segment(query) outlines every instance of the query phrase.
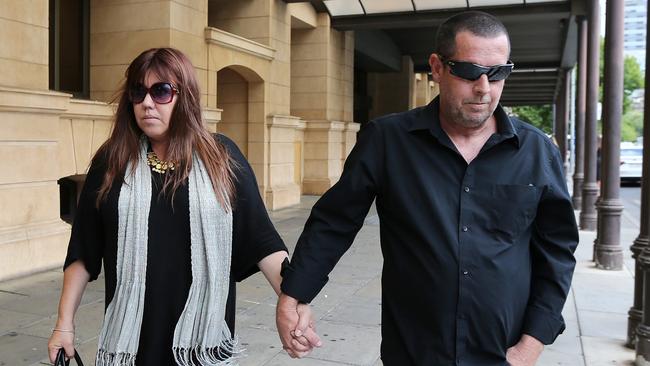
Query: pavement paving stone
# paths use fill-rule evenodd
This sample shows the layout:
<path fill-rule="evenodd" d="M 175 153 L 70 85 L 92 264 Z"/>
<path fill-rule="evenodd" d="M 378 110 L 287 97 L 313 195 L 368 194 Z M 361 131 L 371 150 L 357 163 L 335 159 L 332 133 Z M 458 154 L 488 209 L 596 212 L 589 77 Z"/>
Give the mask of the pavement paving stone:
<path fill-rule="evenodd" d="M 62 286 L 61 278 L 62 270 L 51 270 L 34 274 L 27 276 L 1 282 L 0 283 L 0 290 L 5 291 L 11 291 L 27 295 L 36 294 L 44 290 L 56 289 L 60 290 Z"/>
<path fill-rule="evenodd" d="M 316 359 L 309 357 L 301 359 L 293 359 L 289 357 L 286 353 L 280 353 L 271 360 L 262 366 L 324 366 L 351 365 L 355 365 L 357 364 L 336 362 Z"/>
<path fill-rule="evenodd" d="M 52 310 L 57 308 L 61 292 L 60 289 L 43 289 L 40 293 L 27 295 L 29 297 L 19 299 L 0 305 L 0 309 L 39 315 L 44 316 L 48 316 L 52 314 Z M 82 300 L 80 304 L 83 305 L 96 302 L 104 299 L 104 293 L 96 291 L 85 291 Z"/>
<path fill-rule="evenodd" d="M 280 353 L 284 352 L 277 333 L 275 330 L 261 329 L 249 328 L 242 328 L 237 331 L 240 342 L 240 346 L 244 351 L 238 366 L 255 366 L 264 365 Z"/>
<path fill-rule="evenodd" d="M 262 303 L 244 312 L 236 315 L 236 329 L 243 328 L 252 328 L 276 331 L 275 315 L 277 306 L 264 303 Z"/>
<path fill-rule="evenodd" d="M 236 302 L 236 318 L 241 314 L 242 314 L 261 304 L 260 302 L 253 301 L 247 300 L 243 300 L 237 299 Z"/>
<path fill-rule="evenodd" d="M 355 285 L 333 282 L 330 281 L 314 299 L 311 303 L 317 316 L 318 315 L 323 316 L 333 310 L 340 303 L 353 296 L 358 291 L 363 288 Z"/>
<path fill-rule="evenodd" d="M 326 321 L 321 321 L 317 324 L 317 328 L 323 342 L 323 347 L 314 349 L 310 357 L 316 359 L 356 365 L 373 365 L 379 357 L 380 340 L 380 327 L 357 326 L 349 324 L 333 323 Z"/>
<path fill-rule="evenodd" d="M 36 323 L 42 319 L 43 317 L 39 315 L 33 314 L 0 309 L 0 336 L 8 333 L 13 332 L 30 325 Z"/>
<path fill-rule="evenodd" d="M 576 306 L 580 310 L 607 312 L 613 313 L 626 314 L 632 305 L 633 295 L 633 280 L 631 277 L 625 278 L 603 274 L 592 275 L 576 274 L 574 278 L 573 290 L 575 295 Z"/>
<path fill-rule="evenodd" d="M 8 303 L 12 303 L 11 302 L 24 300 L 25 298 L 29 296 L 29 295 L 21 293 L 13 292 L 11 292 L 7 290 L 2 290 L 0 287 L 0 308 L 1 308 L 3 304 Z"/>
<path fill-rule="evenodd" d="M 0 366 L 30 365 L 37 362 L 47 354 L 47 338 L 35 337 L 11 332 L 0 336 Z"/>
<path fill-rule="evenodd" d="M 358 298 L 362 298 L 375 299 L 381 301 L 381 275 L 377 275 L 376 277 L 372 279 L 363 286 L 357 291 L 354 293 L 354 297 Z"/>
<path fill-rule="evenodd" d="M 548 349 L 543 352 L 538 361 L 538 365 L 551 366 L 584 366 L 584 357 L 581 355 L 575 355 L 577 354 L 559 352 L 556 350 L 551 349 L 551 350 Z"/>
<path fill-rule="evenodd" d="M 360 266 L 356 266 L 341 264 L 334 269 L 330 274 L 330 282 L 350 285 L 358 289 L 362 288 L 379 275 L 379 272 L 369 273 L 363 270 Z"/>
<path fill-rule="evenodd" d="M 633 365 L 632 361 L 635 357 L 635 351 L 624 346 L 624 341 L 610 338 L 582 336 L 582 341 L 585 357 L 585 363 L 590 366 L 621 365 Z"/>
<path fill-rule="evenodd" d="M 338 323 L 355 325 L 374 326 L 381 326 L 381 301 L 374 299 L 358 299 L 354 297 L 340 304 L 325 316 L 322 319 L 333 324 Z"/>
<path fill-rule="evenodd" d="M 623 314 L 608 312 L 602 312 L 582 310 L 579 314 L 581 328 L 580 329 L 582 336 L 616 339 L 625 342 L 627 338 L 627 327 L 621 327 L 620 324 L 627 324 L 628 316 L 627 314 Z"/>

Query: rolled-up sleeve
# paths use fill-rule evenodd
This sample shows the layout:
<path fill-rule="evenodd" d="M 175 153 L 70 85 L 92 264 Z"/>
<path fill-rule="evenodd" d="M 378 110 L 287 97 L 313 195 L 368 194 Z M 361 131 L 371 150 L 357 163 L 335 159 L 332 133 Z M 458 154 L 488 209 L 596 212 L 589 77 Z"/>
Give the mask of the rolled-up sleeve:
<path fill-rule="evenodd" d="M 72 231 L 64 264 L 64 270 L 72 263 L 78 260 L 82 261 L 86 269 L 90 275 L 90 281 L 96 280 L 101 272 L 105 241 L 104 232 L 100 213 L 96 205 L 96 201 L 99 189 L 102 183 L 105 172 L 105 165 L 101 157 L 97 157 L 90 168 L 85 180 L 79 199 L 72 228 Z"/>
<path fill-rule="evenodd" d="M 378 192 L 383 168 L 383 146 L 381 131 L 375 122 L 369 122 L 360 131 L 357 142 L 346 161 L 340 180 L 322 196 L 314 206 L 299 239 L 290 264 L 283 273 L 282 291 L 287 294 L 303 302 L 310 302 L 327 283 L 329 274 L 344 253 L 348 250 L 361 227 L 372 203 Z"/>
<path fill-rule="evenodd" d="M 550 156 L 546 170 L 547 184 L 544 188 L 538 208 L 531 240 L 532 270 L 531 291 L 525 317 L 523 333 L 534 337 L 545 344 L 551 344 L 565 328 L 564 321 L 561 314 L 570 286 L 576 262 L 574 255 L 578 242 L 578 232 L 571 200 L 566 187 L 562 164 L 558 150 L 550 147 Z"/>

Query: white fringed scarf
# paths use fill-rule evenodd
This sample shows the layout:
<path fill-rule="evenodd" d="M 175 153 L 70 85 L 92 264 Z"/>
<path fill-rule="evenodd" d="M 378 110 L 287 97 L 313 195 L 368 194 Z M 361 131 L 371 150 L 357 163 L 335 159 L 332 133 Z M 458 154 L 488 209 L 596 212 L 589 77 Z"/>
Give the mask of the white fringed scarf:
<path fill-rule="evenodd" d="M 219 204 L 206 168 L 195 152 L 192 159 L 192 167 L 188 178 L 191 249 L 192 282 L 184 309 L 175 327 L 172 349 L 177 364 L 181 366 L 200 366 L 237 365 L 236 357 L 227 357 L 238 352 L 236 339 L 233 338 L 225 321 L 225 309 L 229 291 L 232 232 L 232 212 Z M 128 165 L 118 202 L 117 282 L 114 297 L 107 308 L 99 340 L 99 347 L 96 359 L 96 366 L 135 366 L 143 314 L 147 260 L 148 222 L 152 192 L 150 168 L 147 163 L 147 140 L 142 138 L 138 166 Z"/>

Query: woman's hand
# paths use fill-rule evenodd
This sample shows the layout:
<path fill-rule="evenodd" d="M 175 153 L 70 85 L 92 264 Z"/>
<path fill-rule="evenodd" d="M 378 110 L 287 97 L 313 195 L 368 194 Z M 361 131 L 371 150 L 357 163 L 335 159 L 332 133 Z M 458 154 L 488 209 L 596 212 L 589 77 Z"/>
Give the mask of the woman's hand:
<path fill-rule="evenodd" d="M 57 327 L 54 328 L 52 334 L 49 339 L 48 344 L 48 351 L 50 362 L 54 363 L 59 349 L 63 348 L 68 359 L 72 358 L 75 354 L 74 347 L 74 335 L 75 335 L 73 326 L 67 326 L 59 325 L 57 321 Z"/>
<path fill-rule="evenodd" d="M 70 358 L 74 356 L 74 316 L 80 303 L 84 291 L 90 276 L 86 270 L 82 261 L 78 260 L 69 265 L 64 272 L 64 278 L 61 298 L 59 303 L 58 318 L 56 325 L 48 342 L 48 354 L 51 362 L 54 362 L 59 349 L 64 348 L 67 357 Z"/>
<path fill-rule="evenodd" d="M 293 358 L 300 358 L 305 356 L 311 352 L 314 347 L 322 347 L 322 342 L 316 333 L 313 321 L 313 316 L 309 304 L 299 304 L 297 300 L 285 294 L 281 294 L 276 309 L 276 323 L 280 339 L 286 352 Z"/>

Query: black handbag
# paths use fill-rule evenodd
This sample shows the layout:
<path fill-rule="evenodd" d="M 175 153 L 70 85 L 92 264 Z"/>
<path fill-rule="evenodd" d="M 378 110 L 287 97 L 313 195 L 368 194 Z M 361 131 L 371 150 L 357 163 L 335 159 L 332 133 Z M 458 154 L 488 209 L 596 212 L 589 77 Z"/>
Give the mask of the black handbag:
<path fill-rule="evenodd" d="M 65 352 L 63 348 L 60 348 L 55 359 L 54 366 L 69 366 L 71 360 L 67 360 Z M 75 349 L 75 353 L 74 358 L 78 366 L 84 366 L 78 352 Z"/>

